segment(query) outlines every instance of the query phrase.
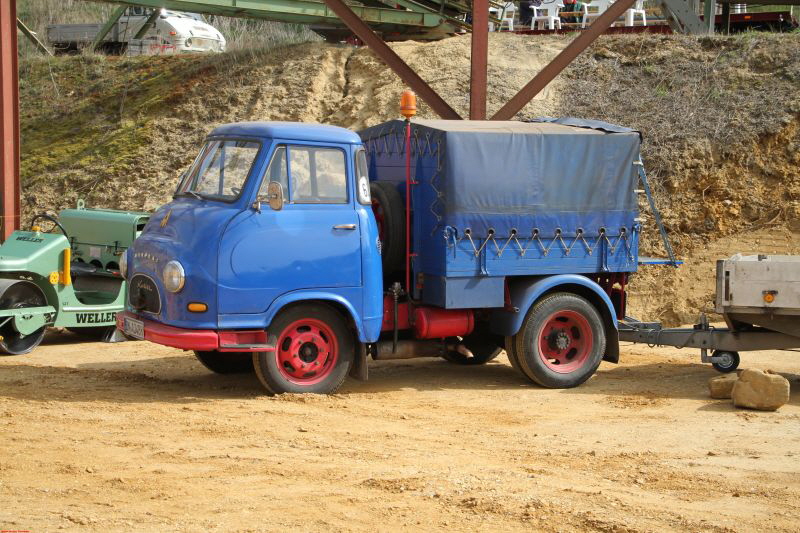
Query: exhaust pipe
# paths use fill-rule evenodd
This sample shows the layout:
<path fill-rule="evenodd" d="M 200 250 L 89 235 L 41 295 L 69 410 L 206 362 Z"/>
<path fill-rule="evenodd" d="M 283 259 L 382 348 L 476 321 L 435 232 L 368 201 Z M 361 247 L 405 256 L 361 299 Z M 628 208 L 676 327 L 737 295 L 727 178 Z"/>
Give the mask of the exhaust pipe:
<path fill-rule="evenodd" d="M 393 341 L 380 341 L 374 344 L 373 359 L 378 360 L 409 359 L 423 357 L 440 357 L 442 354 L 443 346 L 442 342 L 429 340 L 399 340 L 395 350 L 393 350 Z"/>

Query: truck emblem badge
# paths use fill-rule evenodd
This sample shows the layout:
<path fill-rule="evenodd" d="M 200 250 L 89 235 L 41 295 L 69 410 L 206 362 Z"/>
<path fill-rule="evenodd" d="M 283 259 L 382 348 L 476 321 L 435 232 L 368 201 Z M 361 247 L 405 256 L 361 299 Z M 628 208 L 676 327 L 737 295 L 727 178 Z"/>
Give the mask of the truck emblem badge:
<path fill-rule="evenodd" d="M 161 221 L 160 223 L 160 227 L 163 228 L 167 225 L 168 222 L 172 212 L 171 208 Z"/>

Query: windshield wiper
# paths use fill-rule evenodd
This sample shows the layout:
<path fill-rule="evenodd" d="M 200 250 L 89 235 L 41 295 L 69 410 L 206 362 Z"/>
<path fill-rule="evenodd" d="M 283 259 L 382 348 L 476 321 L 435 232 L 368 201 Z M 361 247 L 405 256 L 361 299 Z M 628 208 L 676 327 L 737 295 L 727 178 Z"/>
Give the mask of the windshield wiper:
<path fill-rule="evenodd" d="M 175 193 L 172 198 L 175 198 L 181 196 L 190 195 L 195 198 L 201 200 L 205 199 L 202 195 L 194 191 L 188 190 L 179 193 Z"/>

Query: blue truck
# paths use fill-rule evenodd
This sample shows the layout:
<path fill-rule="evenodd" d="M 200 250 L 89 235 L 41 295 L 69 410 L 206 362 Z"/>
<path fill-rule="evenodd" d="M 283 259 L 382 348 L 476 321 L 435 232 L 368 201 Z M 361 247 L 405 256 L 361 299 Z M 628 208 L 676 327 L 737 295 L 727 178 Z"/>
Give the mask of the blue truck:
<path fill-rule="evenodd" d="M 194 352 L 202 364 L 217 373 L 255 372 L 268 393 L 300 392 L 331 393 L 350 375 L 366 380 L 369 360 L 438 356 L 456 364 L 484 364 L 505 350 L 512 365 L 536 384 L 554 388 L 576 387 L 593 375 L 602 360 L 619 361 L 618 319 L 624 318 L 626 283 L 637 269 L 639 230 L 637 197 L 640 133 L 605 123 L 572 119 L 546 119 L 528 122 L 393 120 L 357 133 L 334 126 L 273 122 L 250 122 L 221 125 L 210 133 L 194 162 L 181 178 L 172 202 L 158 209 L 120 263 L 128 284 L 127 311 L 117 314 L 117 326 L 128 336 Z"/>

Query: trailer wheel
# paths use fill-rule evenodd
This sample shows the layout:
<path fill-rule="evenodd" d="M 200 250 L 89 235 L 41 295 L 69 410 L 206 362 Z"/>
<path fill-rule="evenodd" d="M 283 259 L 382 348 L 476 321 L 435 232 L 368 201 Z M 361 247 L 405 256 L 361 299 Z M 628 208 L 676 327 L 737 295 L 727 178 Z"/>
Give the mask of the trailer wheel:
<path fill-rule="evenodd" d="M 209 370 L 215 373 L 222 374 L 234 374 L 249 373 L 253 372 L 253 360 L 252 353 L 248 352 L 230 352 L 208 351 L 194 351 L 196 358 Z"/>
<path fill-rule="evenodd" d="M 277 316 L 267 330 L 268 338 L 275 343 L 275 350 L 270 352 L 253 352 L 253 362 L 258 378 L 270 394 L 293 393 L 306 393 L 329 394 L 335 392 L 341 385 L 349 372 L 355 356 L 354 336 L 341 314 L 329 306 L 322 304 L 305 304 L 292 307 Z"/>
<path fill-rule="evenodd" d="M 384 275 L 390 274 L 403 269 L 404 265 L 405 243 L 405 224 L 404 207 L 402 199 L 394 184 L 388 182 L 372 181 L 370 186 L 372 201 L 372 208 L 378 227 L 381 244 L 381 253 Z"/>
<path fill-rule="evenodd" d="M 586 299 L 571 293 L 555 293 L 542 298 L 529 311 L 519 333 L 514 336 L 514 349 L 521 371 L 533 381 L 547 388 L 570 388 L 581 384 L 594 374 L 600 363 L 605 350 L 606 340 L 602 319 L 597 311 Z"/>
<path fill-rule="evenodd" d="M 717 357 L 722 359 L 718 362 L 712 362 L 712 366 L 718 371 L 724 373 L 729 373 L 735 371 L 738 367 L 740 363 L 740 357 L 738 352 L 732 351 L 725 351 L 717 350 L 712 353 L 712 357 Z"/>

